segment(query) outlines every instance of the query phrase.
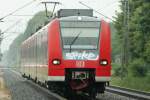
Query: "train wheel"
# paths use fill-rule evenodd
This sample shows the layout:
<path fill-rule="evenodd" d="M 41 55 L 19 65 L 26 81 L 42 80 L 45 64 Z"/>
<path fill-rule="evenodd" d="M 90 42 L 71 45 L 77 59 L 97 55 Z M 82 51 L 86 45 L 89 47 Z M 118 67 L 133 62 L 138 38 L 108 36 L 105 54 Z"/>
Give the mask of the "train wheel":
<path fill-rule="evenodd" d="M 29 80 L 31 79 L 30 75 L 26 78 Z"/>
<path fill-rule="evenodd" d="M 35 77 L 34 82 L 37 83 L 37 77 Z"/>
<path fill-rule="evenodd" d="M 72 87 L 67 86 L 69 87 L 66 87 L 64 91 L 64 95 L 67 99 L 68 100 L 76 100 L 75 97 L 75 92 L 70 88 Z"/>
<path fill-rule="evenodd" d="M 22 74 L 22 77 L 25 78 L 25 74 L 26 73 Z"/>
<path fill-rule="evenodd" d="M 41 81 L 36 82 L 41 86 L 42 86 L 42 85 Z"/>
<path fill-rule="evenodd" d="M 91 88 L 89 92 L 89 97 L 90 95 L 91 100 L 96 100 L 97 92 L 95 88 Z"/>

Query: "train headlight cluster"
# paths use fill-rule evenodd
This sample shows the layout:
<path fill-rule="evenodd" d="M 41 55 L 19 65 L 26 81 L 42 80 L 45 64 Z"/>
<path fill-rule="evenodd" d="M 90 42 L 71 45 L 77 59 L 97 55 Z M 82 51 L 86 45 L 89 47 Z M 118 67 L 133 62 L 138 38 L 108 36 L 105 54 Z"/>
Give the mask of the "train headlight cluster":
<path fill-rule="evenodd" d="M 108 61 L 106 60 L 102 60 L 101 59 L 100 64 L 104 66 L 108 64 Z"/>
<path fill-rule="evenodd" d="M 61 61 L 59 59 L 55 59 L 51 62 L 55 65 L 60 65 Z"/>

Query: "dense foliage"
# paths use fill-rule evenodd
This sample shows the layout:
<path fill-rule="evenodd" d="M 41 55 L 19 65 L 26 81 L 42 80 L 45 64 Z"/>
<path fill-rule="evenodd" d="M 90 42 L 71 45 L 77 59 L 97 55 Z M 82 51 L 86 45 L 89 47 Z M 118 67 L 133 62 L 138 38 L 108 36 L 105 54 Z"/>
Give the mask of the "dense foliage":
<path fill-rule="evenodd" d="M 128 0 L 129 2 L 130 11 L 129 26 L 129 38 L 128 43 L 129 41 L 129 46 L 130 58 L 129 67 L 133 67 L 132 68 L 128 68 L 133 74 L 133 76 L 145 76 L 146 72 L 149 72 L 144 70 L 150 70 L 150 34 L 150 1 L 148 0 Z M 118 13 L 117 16 L 115 23 L 115 27 L 117 30 L 118 38 L 119 36 L 122 41 L 123 39 L 124 33 L 123 20 L 124 16 L 123 15 L 124 11 L 123 10 L 123 2 L 121 2 L 121 6 L 122 12 Z"/>

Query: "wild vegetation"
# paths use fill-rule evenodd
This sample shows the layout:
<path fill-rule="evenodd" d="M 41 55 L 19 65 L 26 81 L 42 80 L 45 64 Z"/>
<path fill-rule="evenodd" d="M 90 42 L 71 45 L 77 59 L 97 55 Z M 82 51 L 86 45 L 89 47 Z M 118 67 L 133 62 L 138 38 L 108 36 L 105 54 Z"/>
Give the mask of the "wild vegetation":
<path fill-rule="evenodd" d="M 150 87 L 149 85 L 145 85 L 149 83 L 150 75 L 150 34 L 150 1 L 148 0 L 129 0 L 130 13 L 129 22 L 129 41 L 128 39 L 129 45 L 129 63 L 127 67 L 126 65 L 126 70 L 127 72 L 122 80 L 121 81 L 119 77 L 125 72 L 122 72 L 122 68 L 121 64 L 117 63 L 113 63 L 113 74 L 115 77 L 112 81 L 113 84 L 137 89 L 148 91 L 150 92 Z M 115 23 L 114 21 L 114 26 L 117 32 L 117 34 L 116 38 L 118 38 L 118 39 L 114 41 L 119 41 L 120 45 L 122 45 L 124 31 L 123 22 L 123 17 L 124 19 L 123 12 L 124 14 L 123 7 L 123 2 L 121 2 L 121 8 L 122 12 L 118 13 L 117 12 L 117 17 Z M 118 47 L 119 46 L 113 45 L 113 47 L 114 49 Z M 121 56 L 121 52 L 119 52 L 116 54 Z M 115 49 L 114 52 L 116 51 Z M 138 83 L 140 84 L 135 84 Z"/>

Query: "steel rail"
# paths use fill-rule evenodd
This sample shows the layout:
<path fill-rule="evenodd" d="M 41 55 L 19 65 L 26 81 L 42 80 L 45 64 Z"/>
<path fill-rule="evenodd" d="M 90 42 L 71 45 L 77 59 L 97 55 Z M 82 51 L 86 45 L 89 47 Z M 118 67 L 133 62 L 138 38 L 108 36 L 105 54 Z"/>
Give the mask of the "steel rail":
<path fill-rule="evenodd" d="M 124 96 L 133 98 L 141 100 L 150 100 L 150 93 L 149 92 L 145 92 L 132 89 L 120 87 L 118 86 L 110 86 L 106 87 L 106 92 L 112 93 Z M 27 80 L 28 83 L 31 84 L 36 87 L 41 89 L 42 91 L 46 91 L 47 94 L 48 92 L 48 94 L 53 96 L 60 100 L 65 100 L 67 99 L 55 93 L 53 93 L 47 89 L 43 87 L 39 86 L 39 85 L 32 82 L 30 81 L 32 80 Z M 87 95 L 81 95 L 80 94 L 81 98 L 86 98 L 86 100 L 90 100 L 89 96 Z M 17 74 L 21 76 L 22 75 L 18 72 L 14 70 L 11 70 L 12 72 Z M 99 100 L 99 98 L 96 98 L 96 100 Z"/>
<path fill-rule="evenodd" d="M 109 92 L 121 95 L 125 96 L 130 97 L 141 100 L 150 100 L 150 93 L 149 92 L 145 92 L 132 89 L 126 88 L 115 86 L 108 86 L 110 87 L 106 87 L 106 91 Z"/>

